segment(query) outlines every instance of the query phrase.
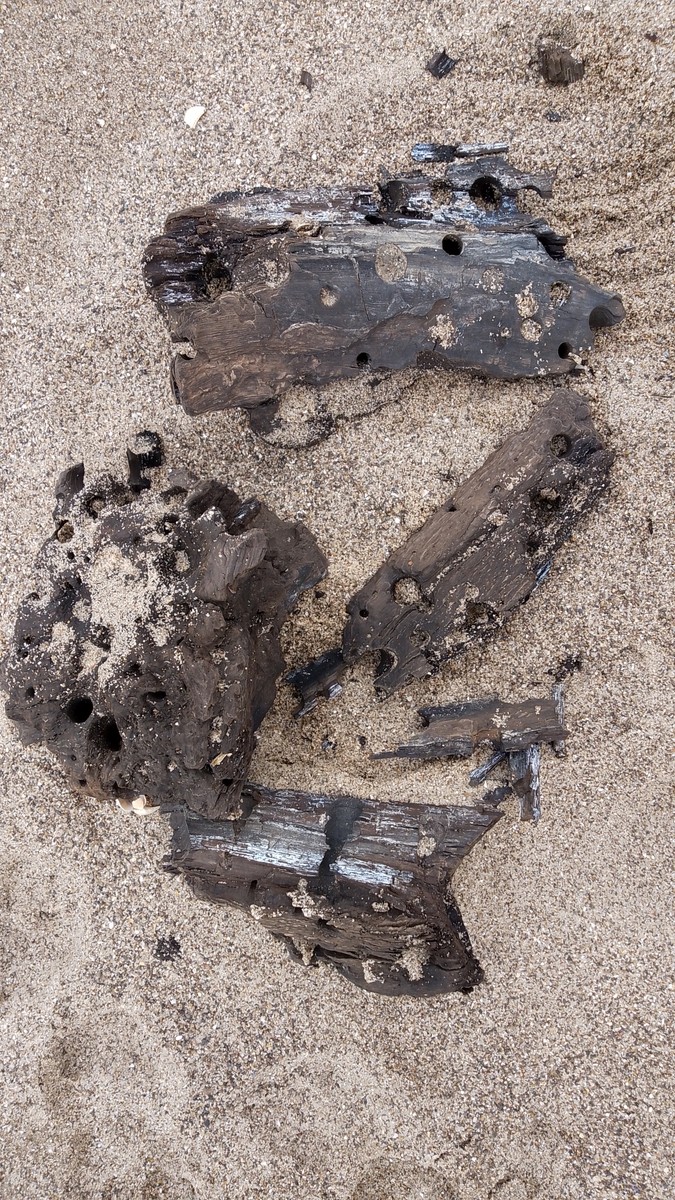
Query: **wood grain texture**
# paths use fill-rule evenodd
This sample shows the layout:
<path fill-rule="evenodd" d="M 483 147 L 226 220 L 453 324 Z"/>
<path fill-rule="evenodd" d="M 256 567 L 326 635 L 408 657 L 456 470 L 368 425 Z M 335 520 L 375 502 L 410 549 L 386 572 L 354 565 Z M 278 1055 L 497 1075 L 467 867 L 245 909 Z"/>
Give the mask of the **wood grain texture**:
<path fill-rule="evenodd" d="M 422 708 L 418 711 L 425 728 L 394 749 L 372 754 L 373 759 L 406 758 L 427 760 L 448 757 L 468 757 L 481 745 L 486 744 L 497 750 L 507 753 L 524 750 L 533 744 L 561 742 L 566 735 L 556 697 L 531 698 L 520 702 L 506 703 L 495 696 L 451 705 Z"/>
<path fill-rule="evenodd" d="M 301 713 L 308 712 L 321 695 L 335 694 L 346 666 L 372 650 L 380 657 L 375 686 L 386 696 L 412 680 L 437 672 L 443 663 L 474 643 L 492 637 L 547 576 L 555 552 L 606 487 L 613 454 L 598 437 L 585 399 L 570 391 L 558 389 L 525 430 L 512 434 L 456 492 L 384 563 L 347 604 L 348 619 L 343 632 L 342 647 L 291 673 L 288 677 L 303 699 Z"/>
<path fill-rule="evenodd" d="M 163 234 L 148 245 L 143 261 L 148 292 L 164 313 L 178 351 L 171 366 L 175 396 L 191 414 L 238 405 L 247 408 L 274 403 L 294 384 L 317 386 L 369 372 L 374 376 L 416 365 L 465 368 L 501 378 L 566 374 L 592 345 L 594 329 L 623 319 L 620 299 L 579 277 L 564 253 L 565 238 L 554 233 L 545 222 L 517 209 L 517 196 L 527 188 L 550 197 L 553 176 L 522 173 L 498 155 L 452 158 L 439 179 L 420 174 L 384 179 L 378 193 L 367 187 L 228 193 L 203 205 L 170 215 Z"/>
<path fill-rule="evenodd" d="M 172 815 L 174 837 L 166 868 L 184 876 L 198 897 L 247 911 L 271 932 L 286 939 L 289 947 L 308 964 L 326 960 L 356 985 L 381 994 L 432 995 L 446 991 L 471 989 L 483 976 L 449 886 L 458 863 L 502 815 L 493 808 L 447 807 L 382 803 L 359 798 L 270 790 L 249 784 L 241 796 L 247 814 L 238 822 L 212 822 L 181 808 Z"/>

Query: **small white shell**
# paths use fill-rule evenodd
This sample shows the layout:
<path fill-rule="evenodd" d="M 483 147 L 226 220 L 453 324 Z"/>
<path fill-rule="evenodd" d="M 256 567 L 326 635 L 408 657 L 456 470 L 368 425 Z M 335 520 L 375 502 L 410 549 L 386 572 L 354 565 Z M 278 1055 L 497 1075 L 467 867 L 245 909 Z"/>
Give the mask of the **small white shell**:
<path fill-rule="evenodd" d="M 206 107 L 199 105 L 194 105 L 187 109 L 184 114 L 184 122 L 189 128 L 194 129 L 206 111 Z"/>

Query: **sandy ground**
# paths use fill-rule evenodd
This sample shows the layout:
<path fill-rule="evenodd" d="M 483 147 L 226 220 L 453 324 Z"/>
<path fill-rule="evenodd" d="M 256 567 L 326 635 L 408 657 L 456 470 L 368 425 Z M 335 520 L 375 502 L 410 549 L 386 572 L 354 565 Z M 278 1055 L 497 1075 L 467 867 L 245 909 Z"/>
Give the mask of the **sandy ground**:
<path fill-rule="evenodd" d="M 32 556 L 49 531 L 54 477 L 70 461 L 121 471 L 128 431 L 158 428 L 171 458 L 261 495 L 286 515 L 302 513 L 331 557 L 324 598 L 305 597 L 286 635 L 289 662 L 334 643 L 347 595 L 430 510 L 549 395 L 549 385 L 484 383 L 457 375 L 420 375 L 380 414 L 341 423 L 330 439 L 306 451 L 272 447 L 254 438 L 239 413 L 190 419 L 173 405 L 168 386 L 168 336 L 142 290 L 139 256 L 169 211 L 230 187 L 373 180 L 380 165 L 404 169 L 415 140 L 506 138 L 519 167 L 560 170 L 549 220 L 571 236 L 570 253 L 583 273 L 624 295 L 628 319 L 599 337 L 580 386 L 617 453 L 610 492 L 559 555 L 549 580 L 491 647 L 381 706 L 375 703 L 366 664 L 354 672 L 340 701 L 293 726 L 287 688 L 263 727 L 253 773 L 259 781 L 441 802 L 466 797 L 466 769 L 370 763 L 369 750 L 410 729 L 418 703 L 495 691 L 519 699 L 571 653 L 584 663 L 566 685 L 571 737 L 567 759 L 543 758 L 544 815 L 538 827 L 520 826 L 513 808 L 457 873 L 457 895 L 487 977 L 475 992 L 425 1002 L 363 995 L 328 970 L 304 970 L 251 920 L 203 905 L 158 868 L 167 841 L 164 825 L 71 796 L 46 751 L 22 749 L 3 716 L 0 904 L 2 1111 L 0 1194 L 5 1198 L 360 1200 L 664 1200 L 672 1195 L 672 933 L 672 578 L 673 206 L 673 8 L 655 3 L 459 4 L 196 2 L 37 4 L 0 4 L 2 31 L 2 510 L 3 650 L 19 597 L 30 589 Z M 566 91 L 545 86 L 531 62 L 536 36 L 562 27 L 588 61 L 586 78 Z M 461 61 L 452 77 L 437 83 L 422 67 L 442 45 Z M 174 935 L 182 947 L 174 963 L 154 957 L 156 937 Z M 183 124 L 183 111 L 198 102 L 208 110 L 194 132 Z M 297 84 L 303 66 L 315 77 L 312 95 Z"/>

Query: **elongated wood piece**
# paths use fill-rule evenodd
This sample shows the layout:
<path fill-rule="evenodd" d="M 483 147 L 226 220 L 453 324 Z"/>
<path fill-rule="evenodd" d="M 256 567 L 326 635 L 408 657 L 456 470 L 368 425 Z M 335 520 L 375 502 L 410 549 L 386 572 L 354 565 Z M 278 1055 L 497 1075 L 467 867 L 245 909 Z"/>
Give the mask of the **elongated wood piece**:
<path fill-rule="evenodd" d="M 356 985 L 381 994 L 432 995 L 446 991 L 471 989 L 483 976 L 449 886 L 456 867 L 469 850 L 502 815 L 491 806 L 503 797 L 496 795 L 484 809 L 383 803 L 359 798 L 272 790 L 248 784 L 242 797 L 247 815 L 238 822 L 211 822 L 183 809 L 173 813 L 174 838 L 166 868 L 183 874 L 198 897 L 249 911 L 269 931 L 285 938 L 307 964 L 326 959 Z"/>
<path fill-rule="evenodd" d="M 141 811 L 186 800 L 204 816 L 237 816 L 259 725 L 275 699 L 277 679 L 284 667 L 280 643 L 280 628 L 303 590 L 317 584 L 327 565 L 310 532 L 302 524 L 282 521 L 255 497 L 244 502 L 221 481 L 198 481 L 186 472 L 174 472 L 156 488 L 143 473 L 161 463 L 159 440 L 146 432 L 129 455 L 129 484 L 108 476 L 86 483 L 82 463 L 63 473 L 57 485 L 56 529 L 37 556 L 36 589 L 22 602 L 4 669 L 8 713 L 25 742 L 42 742 L 55 755 L 75 788 Z"/>
<path fill-rule="evenodd" d="M 411 679 L 426 677 L 473 642 L 491 638 L 548 575 L 554 553 L 607 485 L 613 453 L 604 446 L 593 425 L 585 399 L 560 388 L 523 431 L 511 435 L 426 523 L 395 551 L 347 605 L 348 619 L 342 638 L 342 663 L 335 651 L 288 676 L 303 698 L 302 712 L 310 711 L 319 696 L 335 690 L 347 666 L 371 650 L 380 654 L 376 685 L 383 696 L 391 693 Z"/>
<path fill-rule="evenodd" d="M 372 754 L 373 759 L 403 758 L 432 759 L 444 757 L 469 757 L 479 745 L 486 743 L 501 752 L 522 751 L 534 744 L 559 742 L 565 738 L 566 732 L 560 721 L 556 697 L 531 699 L 516 703 L 507 703 L 492 697 L 463 703 L 423 708 L 418 711 L 426 727 L 407 742 L 394 749 Z"/>
<path fill-rule="evenodd" d="M 294 384 L 316 386 L 417 365 L 467 368 L 498 377 L 561 375 L 573 369 L 580 354 L 591 348 L 594 329 L 622 320 L 624 310 L 618 297 L 581 279 L 564 253 L 565 238 L 554 233 L 545 222 L 517 209 L 517 196 L 528 188 L 550 197 L 553 176 L 524 173 L 480 146 L 453 148 L 453 156 L 473 149 L 478 157 L 449 162 L 438 180 L 422 174 L 386 178 L 377 193 L 369 187 L 227 193 L 201 206 L 170 215 L 163 234 L 147 245 L 143 271 L 149 294 L 165 314 L 178 351 L 171 367 L 175 396 L 191 414 L 238 405 L 247 408 L 273 403 Z"/>

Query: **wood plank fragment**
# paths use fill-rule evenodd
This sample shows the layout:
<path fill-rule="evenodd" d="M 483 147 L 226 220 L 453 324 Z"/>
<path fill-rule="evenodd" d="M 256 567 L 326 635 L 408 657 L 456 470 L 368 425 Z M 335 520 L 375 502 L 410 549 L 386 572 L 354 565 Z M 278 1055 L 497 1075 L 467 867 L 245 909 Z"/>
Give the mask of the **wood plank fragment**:
<path fill-rule="evenodd" d="M 449 886 L 458 863 L 501 816 L 495 807 L 503 797 L 496 794 L 484 808 L 393 804 L 352 797 L 278 791 L 247 784 L 242 797 L 245 816 L 237 822 L 208 821 L 182 808 L 172 815 L 174 834 L 167 868 L 184 876 L 198 897 L 247 911 L 267 929 L 285 940 L 307 964 L 326 960 L 356 985 L 379 994 L 428 996 L 447 991 L 471 989 L 483 976 Z"/>
<path fill-rule="evenodd" d="M 558 389 L 525 429 L 508 437 L 475 473 L 391 556 L 347 603 L 348 618 L 342 637 L 342 664 L 335 652 L 292 674 L 306 713 L 323 693 L 338 684 L 347 666 L 371 651 L 380 656 L 375 685 L 386 696 L 410 681 L 438 672 L 442 664 L 474 643 L 490 639 L 546 578 L 555 552 L 606 487 L 613 453 L 604 446 L 595 429 L 585 399 L 570 391 Z"/>
<path fill-rule="evenodd" d="M 320 188 L 223 194 L 208 203 L 170 215 L 163 234 L 148 245 L 143 261 L 147 290 L 166 317 L 176 349 L 171 369 L 174 394 L 190 414 L 231 407 L 273 406 L 292 387 L 320 388 L 337 380 L 355 380 L 416 366 L 462 368 L 501 378 L 567 374 L 591 347 L 595 330 L 623 319 L 620 298 L 582 279 L 564 254 L 565 238 L 517 206 L 518 195 L 529 188 L 550 197 L 554 177 L 520 171 L 486 145 L 456 146 L 440 179 L 418 174 L 383 179 L 379 188 Z"/>
<path fill-rule="evenodd" d="M 498 751 L 509 754 L 522 751 L 535 744 L 561 742 L 567 734 L 560 721 L 558 705 L 555 697 L 530 699 L 514 703 L 508 703 L 493 697 L 463 703 L 419 709 L 419 714 L 426 727 L 407 742 L 393 749 L 373 754 L 373 759 L 405 758 L 429 760 L 445 757 L 469 757 L 481 744 L 488 744 Z"/>

